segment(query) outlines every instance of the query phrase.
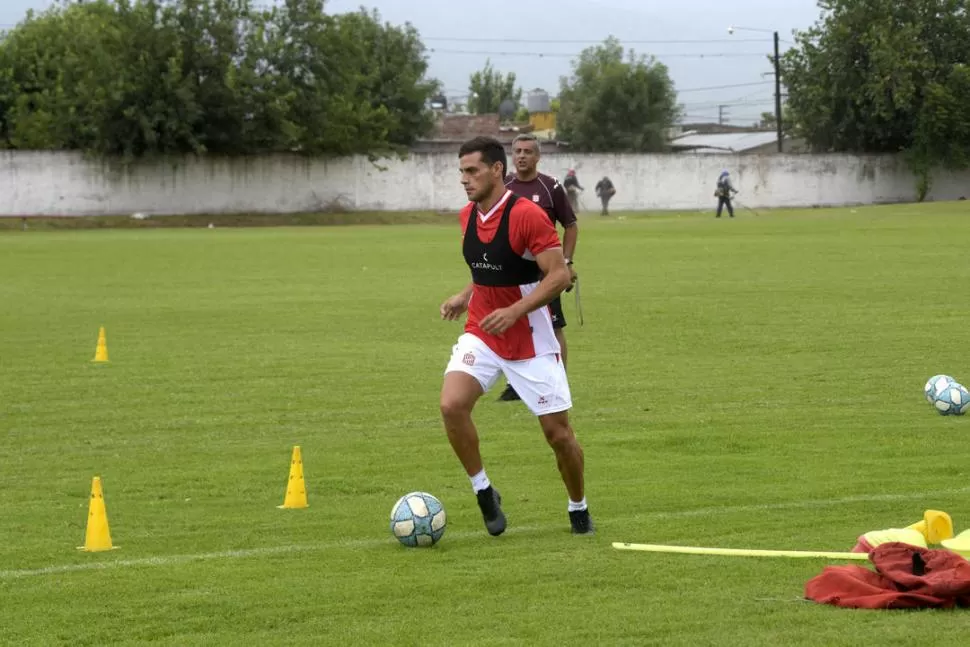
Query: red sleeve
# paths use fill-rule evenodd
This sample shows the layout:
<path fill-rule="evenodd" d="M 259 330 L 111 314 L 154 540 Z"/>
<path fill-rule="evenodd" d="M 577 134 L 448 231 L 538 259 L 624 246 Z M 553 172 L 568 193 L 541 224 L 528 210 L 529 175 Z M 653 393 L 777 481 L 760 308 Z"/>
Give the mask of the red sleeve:
<path fill-rule="evenodd" d="M 533 203 L 526 200 L 518 200 L 513 208 L 509 225 L 509 235 L 511 246 L 516 253 L 523 257 L 527 251 L 534 257 L 545 251 L 562 246 L 555 227 L 544 210 Z"/>

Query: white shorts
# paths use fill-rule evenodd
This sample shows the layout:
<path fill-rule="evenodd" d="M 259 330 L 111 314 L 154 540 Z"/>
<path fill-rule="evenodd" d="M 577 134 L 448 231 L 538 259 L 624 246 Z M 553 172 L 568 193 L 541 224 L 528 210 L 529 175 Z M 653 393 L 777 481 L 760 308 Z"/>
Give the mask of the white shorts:
<path fill-rule="evenodd" d="M 545 354 L 527 360 L 513 361 L 501 358 L 476 336 L 466 332 L 459 337 L 444 374 L 459 371 L 475 377 L 486 393 L 494 385 L 499 375 L 503 374 L 529 409 L 538 416 L 566 411 L 572 407 L 571 396 L 565 370 L 559 354 Z"/>

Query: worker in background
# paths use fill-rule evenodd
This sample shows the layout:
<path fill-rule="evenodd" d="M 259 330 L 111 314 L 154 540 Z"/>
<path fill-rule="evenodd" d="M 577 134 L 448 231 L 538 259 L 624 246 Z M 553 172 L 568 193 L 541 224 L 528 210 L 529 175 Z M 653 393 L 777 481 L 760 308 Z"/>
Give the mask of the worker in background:
<path fill-rule="evenodd" d="M 717 181 L 715 195 L 718 199 L 718 203 L 716 217 L 721 218 L 722 210 L 726 205 L 730 218 L 734 218 L 734 213 L 732 203 L 732 195 L 739 193 L 733 186 L 731 182 L 728 170 L 723 170 Z"/>
<path fill-rule="evenodd" d="M 584 191 L 584 188 L 580 185 L 574 169 L 569 169 L 562 183 L 563 187 L 565 188 L 571 205 L 574 212 L 578 213 L 580 210 L 578 194 L 579 191 Z"/>
<path fill-rule="evenodd" d="M 609 214 L 608 208 L 609 202 L 616 192 L 614 185 L 608 177 L 605 176 L 596 184 L 595 189 L 596 195 L 600 198 L 602 206 L 601 216 L 608 216 Z"/>

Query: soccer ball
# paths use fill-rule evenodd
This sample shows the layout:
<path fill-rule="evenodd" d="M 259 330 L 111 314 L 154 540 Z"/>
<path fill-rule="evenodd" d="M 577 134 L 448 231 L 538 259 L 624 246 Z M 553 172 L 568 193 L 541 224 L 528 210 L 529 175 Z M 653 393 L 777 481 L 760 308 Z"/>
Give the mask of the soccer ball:
<path fill-rule="evenodd" d="M 935 398 L 934 405 L 941 415 L 963 415 L 970 407 L 970 392 L 965 387 L 958 383 L 952 382 Z"/>
<path fill-rule="evenodd" d="M 957 383 L 953 377 L 946 375 L 935 375 L 928 380 L 924 387 L 924 392 L 927 402 L 935 406 L 937 398 L 952 385 Z"/>
<path fill-rule="evenodd" d="M 440 540 L 446 530 L 446 514 L 441 501 L 429 493 L 416 491 L 406 494 L 398 500 L 392 509 L 390 517 L 390 529 L 393 535 L 404 545 L 410 547 L 425 547 L 432 546 Z"/>

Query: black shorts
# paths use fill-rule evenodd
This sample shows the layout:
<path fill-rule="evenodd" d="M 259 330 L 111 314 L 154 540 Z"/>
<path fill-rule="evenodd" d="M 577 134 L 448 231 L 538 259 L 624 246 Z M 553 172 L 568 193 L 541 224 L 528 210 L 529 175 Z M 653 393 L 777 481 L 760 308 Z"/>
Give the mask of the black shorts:
<path fill-rule="evenodd" d="M 549 305 L 551 313 L 553 328 L 558 329 L 564 328 L 567 324 L 563 313 L 561 299 L 560 297 L 556 297 Z"/>

